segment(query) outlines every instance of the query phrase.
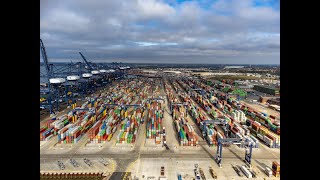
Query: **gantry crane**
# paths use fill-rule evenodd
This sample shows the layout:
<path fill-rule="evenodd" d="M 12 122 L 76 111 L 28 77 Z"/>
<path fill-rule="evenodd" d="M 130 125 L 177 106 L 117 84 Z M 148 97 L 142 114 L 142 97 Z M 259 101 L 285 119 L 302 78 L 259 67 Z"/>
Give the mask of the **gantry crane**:
<path fill-rule="evenodd" d="M 216 155 L 215 159 L 220 168 L 222 167 L 222 163 L 221 165 L 222 159 L 222 145 L 225 144 L 244 144 L 246 146 L 244 162 L 251 168 L 251 166 L 252 150 L 253 146 L 251 142 L 247 142 L 245 141 L 241 138 L 219 138 L 218 140 L 218 144 L 217 148 Z"/>
<path fill-rule="evenodd" d="M 84 61 L 88 68 L 88 70 L 92 71 L 93 69 L 93 67 L 91 65 L 86 59 L 80 51 L 79 53 Z"/>
<path fill-rule="evenodd" d="M 90 80 L 86 80 L 84 84 L 83 85 L 83 92 L 85 93 L 87 92 L 87 88 L 89 88 L 89 91 L 95 91 L 96 89 L 96 81 L 93 81 L 99 77 L 95 76 L 94 77 L 90 77 L 89 79 L 93 79 L 92 83 L 91 81 L 90 83 Z M 86 65 L 87 68 L 84 69 L 86 69 L 90 72 L 88 73 L 94 73 L 92 72 L 101 73 L 99 72 L 95 72 L 98 70 L 94 70 L 96 69 L 92 66 L 92 64 L 87 61 L 87 60 L 81 52 L 79 52 L 79 53 L 83 60 Z"/>
<path fill-rule="evenodd" d="M 157 97 L 159 98 L 148 98 L 147 100 L 149 104 L 150 102 L 151 101 L 163 101 L 164 104 L 165 100 L 163 98 Z"/>
<path fill-rule="evenodd" d="M 251 167 L 251 163 L 252 151 L 253 146 L 251 142 L 246 142 L 244 139 L 240 138 L 228 138 L 229 126 L 228 122 L 224 119 L 218 119 L 216 120 L 205 120 L 201 122 L 203 125 L 203 129 L 206 125 L 210 124 L 211 125 L 217 124 L 218 125 L 222 125 L 222 127 L 226 133 L 227 138 L 218 138 L 218 142 L 215 160 L 217 160 L 216 161 L 220 168 L 221 167 L 222 155 L 222 145 L 227 144 L 242 144 L 245 146 L 246 152 L 245 150 L 245 155 L 244 162 L 250 167 Z M 206 135 L 204 131 L 202 131 L 203 133 L 203 137 L 207 136 Z"/>
<path fill-rule="evenodd" d="M 220 119 L 218 118 L 215 120 L 203 120 L 202 122 L 205 127 L 207 124 L 210 125 L 222 125 L 223 130 L 224 130 L 227 137 L 228 139 L 229 126 L 228 122 L 224 119 Z"/>
<path fill-rule="evenodd" d="M 56 106 L 56 110 L 59 110 L 59 102 L 60 94 L 59 87 L 53 85 L 53 84 L 51 85 L 50 79 L 54 77 L 54 73 L 52 68 L 52 64 L 49 64 L 49 63 L 46 52 L 45 47 L 43 43 L 42 39 L 40 39 L 40 48 L 43 60 L 45 65 L 46 75 L 47 82 L 48 88 L 44 90 L 40 90 L 40 93 L 47 93 L 48 95 L 47 100 L 46 98 L 47 102 L 46 104 L 43 100 L 40 104 L 40 109 L 41 107 L 45 108 L 49 108 L 50 114 L 54 114 L 54 105 Z M 51 102 L 54 101 L 54 104 Z"/>
<path fill-rule="evenodd" d="M 188 115 L 187 110 L 187 103 L 173 103 L 169 102 L 170 110 L 171 114 L 173 114 L 173 106 L 184 106 L 185 108 L 185 117 L 187 117 L 187 113 Z"/>

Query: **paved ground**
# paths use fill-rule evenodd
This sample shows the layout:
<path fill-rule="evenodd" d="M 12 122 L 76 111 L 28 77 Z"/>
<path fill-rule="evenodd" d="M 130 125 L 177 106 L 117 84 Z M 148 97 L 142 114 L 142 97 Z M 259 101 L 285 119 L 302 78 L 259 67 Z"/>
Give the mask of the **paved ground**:
<path fill-rule="evenodd" d="M 140 126 L 136 142 L 132 145 L 116 145 L 116 136 L 119 131 L 119 129 L 110 142 L 98 144 L 86 144 L 88 138 L 85 134 L 78 143 L 69 145 L 55 146 L 58 140 L 56 136 L 47 142 L 40 142 L 40 172 L 84 172 L 103 172 L 113 178 L 109 179 L 122 179 L 131 175 L 124 172 L 131 172 L 132 177 L 136 176 L 140 179 L 146 179 L 150 176 L 154 176 L 157 180 L 160 175 L 160 167 L 165 166 L 165 175 L 170 180 L 177 179 L 177 175 L 180 173 L 184 179 L 191 179 L 194 175 L 193 169 L 196 162 L 203 170 L 207 179 L 211 179 L 208 168 L 212 166 L 218 175 L 218 179 L 247 179 L 244 177 L 240 178 L 232 168 L 230 164 L 237 165 L 245 164 L 242 161 L 244 157 L 245 150 L 234 145 L 223 148 L 222 157 L 222 168 L 219 168 L 213 159 L 215 157 L 216 147 L 210 147 L 205 143 L 199 143 L 199 147 L 180 147 L 178 142 L 176 130 L 172 122 L 172 118 L 166 106 L 164 116 L 164 122 L 166 129 L 167 141 L 170 151 L 161 146 L 146 146 L 145 136 L 146 128 L 146 122 Z M 253 158 L 252 163 L 258 174 L 258 179 L 276 179 L 275 177 L 271 178 L 267 178 L 261 171 L 267 164 L 270 168 L 273 160 L 280 162 L 280 149 L 271 149 L 261 144 L 259 149 L 253 149 Z M 188 121 L 194 128 L 197 134 L 201 137 L 200 131 L 196 124 L 193 122 L 188 114 Z M 75 169 L 70 163 L 70 158 L 75 159 L 81 166 Z M 57 163 L 58 160 L 62 161 L 66 165 L 66 170 L 60 170 Z M 99 162 L 99 158 L 103 158 L 110 162 L 107 168 Z M 84 163 L 83 158 L 88 158 L 93 162 L 93 166 L 91 167 Z M 114 172 L 118 173 L 112 174 Z"/>
<path fill-rule="evenodd" d="M 232 167 L 232 165 L 236 166 L 237 165 L 244 165 L 244 163 L 240 161 L 236 161 L 228 159 L 224 160 L 224 164 L 222 168 L 219 168 L 213 160 L 203 159 L 202 158 L 195 160 L 186 159 L 182 160 L 174 158 L 170 159 L 140 159 L 140 162 L 135 164 L 132 169 L 132 176 L 141 179 L 146 179 L 153 176 L 157 179 L 161 176 L 160 171 L 162 165 L 165 169 L 164 174 L 168 179 L 177 179 L 179 174 L 186 179 L 191 179 L 195 177 L 194 172 L 194 164 L 198 164 L 203 171 L 206 179 L 209 180 L 213 179 L 209 171 L 209 167 L 211 166 L 217 174 L 217 178 L 223 180 L 240 179 L 238 180 L 245 179 L 249 179 L 242 173 L 243 177 L 241 177 L 236 173 Z M 273 160 L 267 160 L 261 159 L 254 163 L 253 168 L 257 175 L 257 179 L 264 179 L 262 178 L 271 179 L 277 179 L 274 177 L 269 177 L 263 173 L 263 167 L 266 165 L 271 166 Z"/>
<path fill-rule="evenodd" d="M 280 119 L 280 112 L 276 111 L 271 109 L 266 106 L 264 106 L 258 103 L 256 103 L 245 101 L 240 101 L 245 104 L 251 108 L 257 111 L 266 113 L 266 114 L 275 116 L 277 120 L 278 118 L 280 121 L 279 117 Z"/>

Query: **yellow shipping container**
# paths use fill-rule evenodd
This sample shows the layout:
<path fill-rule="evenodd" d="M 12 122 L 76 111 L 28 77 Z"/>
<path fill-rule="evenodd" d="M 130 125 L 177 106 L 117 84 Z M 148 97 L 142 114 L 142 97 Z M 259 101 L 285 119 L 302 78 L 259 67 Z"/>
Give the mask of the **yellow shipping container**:
<path fill-rule="evenodd" d="M 111 134 L 109 135 L 107 140 L 110 141 L 112 137 L 113 134 Z"/>

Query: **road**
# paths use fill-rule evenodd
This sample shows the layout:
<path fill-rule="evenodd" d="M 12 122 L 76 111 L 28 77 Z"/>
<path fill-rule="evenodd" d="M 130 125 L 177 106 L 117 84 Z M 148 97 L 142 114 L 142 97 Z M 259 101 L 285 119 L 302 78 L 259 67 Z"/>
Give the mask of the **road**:
<path fill-rule="evenodd" d="M 180 151 L 176 152 L 172 151 L 161 151 L 145 152 L 140 150 L 139 148 L 128 153 L 121 152 L 117 153 L 111 153 L 107 151 L 98 152 L 94 154 L 92 153 L 76 153 L 78 152 L 72 154 L 68 153 L 60 154 L 41 154 L 39 159 L 45 159 L 68 158 L 72 157 L 75 158 L 97 158 L 101 157 L 105 158 L 122 159 L 137 159 L 139 155 L 141 159 L 142 158 L 176 158 L 187 159 L 208 158 L 212 158 L 215 154 L 216 148 L 209 147 L 206 145 L 202 145 L 198 150 Z M 261 144 L 259 149 L 253 149 L 253 158 L 260 159 L 275 159 L 280 158 L 280 153 L 273 153 L 272 151 L 268 151 L 268 148 L 262 145 Z M 244 148 L 239 148 L 235 145 L 230 145 L 232 146 L 223 149 L 223 155 L 222 153 L 223 158 L 230 158 L 230 159 L 234 158 L 236 159 L 243 158 L 245 150 Z"/>

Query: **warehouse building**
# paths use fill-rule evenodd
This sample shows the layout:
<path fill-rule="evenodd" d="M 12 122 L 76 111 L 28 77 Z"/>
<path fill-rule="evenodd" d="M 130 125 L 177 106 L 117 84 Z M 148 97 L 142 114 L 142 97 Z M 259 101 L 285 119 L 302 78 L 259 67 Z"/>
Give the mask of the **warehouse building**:
<path fill-rule="evenodd" d="M 266 86 L 258 85 L 254 85 L 253 89 L 260 92 L 276 96 L 279 96 L 280 94 L 280 93 L 279 89 L 277 89 L 274 87 Z"/>

